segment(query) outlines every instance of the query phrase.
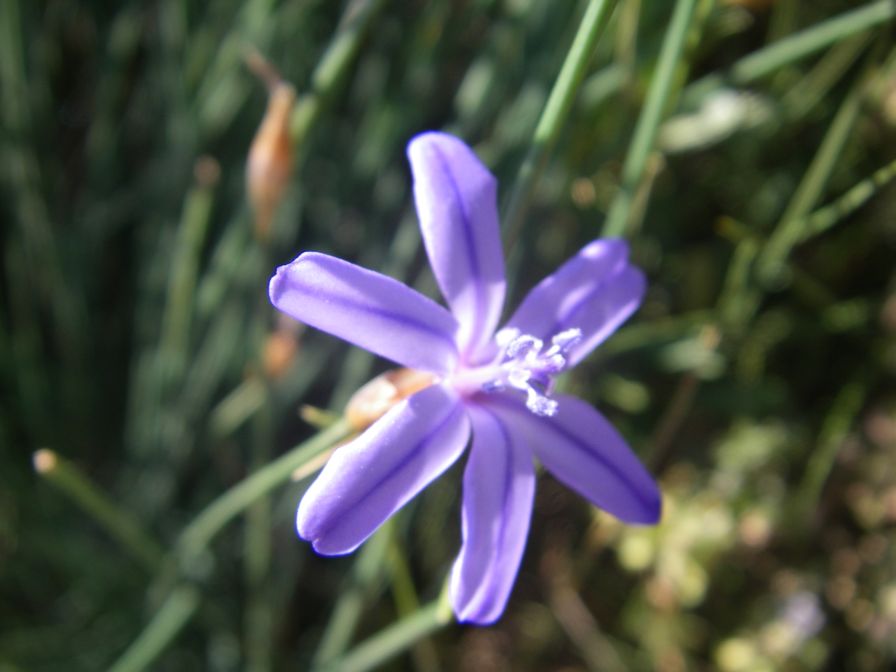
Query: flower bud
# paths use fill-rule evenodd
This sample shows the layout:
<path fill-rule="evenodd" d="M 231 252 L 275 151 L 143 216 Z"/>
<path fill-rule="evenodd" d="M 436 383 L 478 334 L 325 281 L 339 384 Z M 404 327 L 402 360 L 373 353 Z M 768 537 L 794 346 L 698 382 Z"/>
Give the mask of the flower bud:
<path fill-rule="evenodd" d="M 360 388 L 351 398 L 346 407 L 345 416 L 351 426 L 359 431 L 364 429 L 380 418 L 397 403 L 430 386 L 436 381 L 436 375 L 429 373 L 403 368 L 388 371 L 373 379 Z"/>
<path fill-rule="evenodd" d="M 289 121 L 296 97 L 294 88 L 288 83 L 279 81 L 271 85 L 267 110 L 250 148 L 247 166 L 247 185 L 250 202 L 255 216 L 255 231 L 259 239 L 264 240 L 268 238 L 274 214 L 282 199 L 291 178 L 293 165 L 293 146 L 289 131 Z"/>
<path fill-rule="evenodd" d="M 263 357 L 264 370 L 267 377 L 272 380 L 282 377 L 288 370 L 295 358 L 298 348 L 298 342 L 294 334 L 284 330 L 276 330 L 269 334 L 264 344 Z"/>

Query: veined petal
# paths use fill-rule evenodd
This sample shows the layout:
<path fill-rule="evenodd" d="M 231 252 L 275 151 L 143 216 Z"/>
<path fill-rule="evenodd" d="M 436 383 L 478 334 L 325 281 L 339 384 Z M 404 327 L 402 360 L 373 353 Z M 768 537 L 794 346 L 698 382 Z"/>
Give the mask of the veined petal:
<path fill-rule="evenodd" d="M 496 193 L 496 180 L 475 155 L 461 140 L 447 134 L 431 132 L 419 135 L 409 143 L 408 153 L 414 180 L 415 201 L 424 243 L 435 275 L 443 295 L 460 323 L 458 342 L 463 352 L 471 353 L 492 335 L 500 317 L 506 289 L 503 253 L 501 245 Z"/>
<path fill-rule="evenodd" d="M 453 316 L 441 306 L 398 281 L 337 258 L 314 252 L 306 252 L 287 265 L 279 267 L 270 282 L 269 293 L 273 305 L 294 318 L 407 367 L 439 373 L 450 371 L 457 361 L 458 355 L 455 339 L 457 323 Z"/>
<path fill-rule="evenodd" d="M 587 245 L 557 270 L 534 287 L 508 322 L 507 326 L 548 341 L 552 335 L 571 328 L 581 329 L 583 338 L 569 350 L 568 365 L 573 366 L 586 356 L 618 328 L 640 305 L 647 286 L 642 272 L 628 263 L 628 245 L 620 239 L 599 239 Z"/>
<path fill-rule="evenodd" d="M 529 441 L 536 456 L 555 477 L 593 503 L 625 522 L 639 524 L 654 524 L 660 519 L 662 505 L 660 492 L 654 480 L 615 429 L 599 412 L 585 402 L 572 396 L 558 395 L 554 397 L 558 402 L 558 413 L 550 418 L 533 415 L 516 399 L 495 395 L 494 401 L 489 400 L 504 419 L 514 438 Z"/>
<path fill-rule="evenodd" d="M 530 522 L 535 486 L 535 477 L 531 454 L 526 447 L 514 444 L 512 437 L 501 418 L 484 407 L 470 404 L 469 413 L 473 428 L 473 443 L 464 474 L 462 516 L 463 545 L 452 571 L 450 587 L 452 604 L 458 621 L 484 624 L 495 622 L 503 612 L 513 586 L 523 554 Z"/>
<path fill-rule="evenodd" d="M 465 448 L 470 432 L 470 424 L 464 407 L 453 391 L 441 385 L 435 385 L 415 394 L 392 409 L 358 438 L 336 450 L 320 475 L 309 488 L 300 502 L 296 522 L 299 535 L 312 543 L 317 552 L 326 555 L 340 555 L 353 551 L 387 519 L 453 463 Z"/>

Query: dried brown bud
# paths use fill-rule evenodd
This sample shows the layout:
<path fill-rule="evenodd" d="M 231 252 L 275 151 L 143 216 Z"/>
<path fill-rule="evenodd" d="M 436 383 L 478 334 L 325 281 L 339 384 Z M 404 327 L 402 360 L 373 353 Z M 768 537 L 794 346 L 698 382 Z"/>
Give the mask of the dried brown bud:
<path fill-rule="evenodd" d="M 403 368 L 389 371 L 375 378 L 363 386 L 352 396 L 346 408 L 345 416 L 351 426 L 359 431 L 367 427 L 381 417 L 396 404 L 417 392 L 430 386 L 437 380 L 434 374 Z"/>
<path fill-rule="evenodd" d="M 282 199 L 290 180 L 293 166 L 293 146 L 289 131 L 289 123 L 296 96 L 292 86 L 284 82 L 278 82 L 271 88 L 266 113 L 251 145 L 247 165 L 247 185 L 250 201 L 254 212 L 256 235 L 262 240 L 267 240 L 274 214 Z"/>
<path fill-rule="evenodd" d="M 210 189 L 216 185 L 220 177 L 221 170 L 218 161 L 209 155 L 204 155 L 199 157 L 194 165 L 194 179 L 199 186 L 205 189 Z"/>
<path fill-rule="evenodd" d="M 296 335 L 289 330 L 279 329 L 269 334 L 265 342 L 263 353 L 263 361 L 265 374 L 270 379 L 277 379 L 285 374 L 295 358 L 299 345 Z"/>
<path fill-rule="evenodd" d="M 46 449 L 40 449 L 33 454 L 33 465 L 36 472 L 40 474 L 45 474 L 54 470 L 58 463 L 58 457 L 52 450 Z"/>

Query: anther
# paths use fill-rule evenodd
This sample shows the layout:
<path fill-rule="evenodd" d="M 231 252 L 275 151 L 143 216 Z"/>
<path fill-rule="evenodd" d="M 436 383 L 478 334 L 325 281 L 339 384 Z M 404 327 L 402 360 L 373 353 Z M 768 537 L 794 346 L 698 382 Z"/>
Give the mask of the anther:
<path fill-rule="evenodd" d="M 537 415 L 541 416 L 550 417 L 556 414 L 558 407 L 558 402 L 545 396 L 540 395 L 530 388 L 527 395 L 526 405 L 528 409 Z"/>
<path fill-rule="evenodd" d="M 582 333 L 580 329 L 576 328 L 571 328 L 557 334 L 551 339 L 552 347 L 548 354 L 552 354 L 552 351 L 556 348 L 558 352 L 565 353 L 582 339 Z"/>
<path fill-rule="evenodd" d="M 558 403 L 549 397 L 553 384 L 553 377 L 564 370 L 567 365 L 567 352 L 582 339 L 582 331 L 576 328 L 568 329 L 553 336 L 547 349 L 543 340 L 528 334 L 523 334 L 516 328 L 506 328 L 495 334 L 495 340 L 501 352 L 495 367 L 497 377 L 481 385 L 482 392 L 495 392 L 511 388 L 526 394 L 526 407 L 538 416 L 552 416 L 557 413 Z"/>
<path fill-rule="evenodd" d="M 517 359 L 528 356 L 530 352 L 537 355 L 543 347 L 543 341 L 532 336 L 523 334 L 512 340 L 506 348 L 505 354 L 508 359 Z"/>

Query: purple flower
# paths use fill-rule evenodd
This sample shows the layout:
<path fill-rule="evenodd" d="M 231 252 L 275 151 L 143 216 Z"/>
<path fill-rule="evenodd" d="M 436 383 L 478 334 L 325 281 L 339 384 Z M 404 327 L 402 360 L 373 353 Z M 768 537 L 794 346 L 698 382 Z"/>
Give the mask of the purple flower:
<path fill-rule="evenodd" d="M 452 570 L 450 590 L 457 620 L 483 624 L 495 621 L 503 612 L 520 564 L 531 516 L 535 483 L 534 456 L 558 479 L 598 506 L 629 523 L 652 524 L 660 518 L 661 498 L 657 486 L 612 425 L 590 405 L 574 397 L 552 393 L 555 376 L 575 365 L 619 327 L 639 306 L 646 288 L 643 274 L 628 262 L 626 242 L 610 239 L 593 241 L 530 292 L 502 330 L 496 332 L 505 296 L 505 277 L 497 211 L 496 180 L 462 141 L 444 133 L 425 133 L 411 140 L 408 150 L 423 241 L 449 311 L 398 281 L 331 256 L 308 251 L 277 271 L 270 284 L 271 303 L 291 316 L 409 368 L 431 373 L 435 382 L 394 406 L 356 439 L 336 451 L 300 503 L 297 515 L 298 533 L 323 555 L 349 554 L 368 538 L 384 521 L 457 460 L 472 437 L 472 447 L 463 478 L 462 548 Z"/>

